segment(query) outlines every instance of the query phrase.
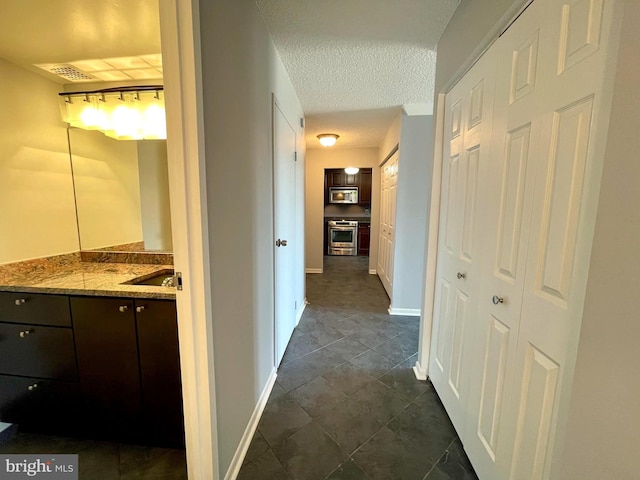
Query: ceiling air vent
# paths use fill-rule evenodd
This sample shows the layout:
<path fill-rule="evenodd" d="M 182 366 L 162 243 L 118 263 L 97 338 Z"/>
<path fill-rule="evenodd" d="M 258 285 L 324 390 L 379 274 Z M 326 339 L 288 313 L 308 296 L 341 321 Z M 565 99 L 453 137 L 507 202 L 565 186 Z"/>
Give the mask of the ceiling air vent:
<path fill-rule="evenodd" d="M 71 82 L 77 82 L 94 81 L 95 77 L 89 75 L 67 64 L 41 64 L 35 66 Z"/>

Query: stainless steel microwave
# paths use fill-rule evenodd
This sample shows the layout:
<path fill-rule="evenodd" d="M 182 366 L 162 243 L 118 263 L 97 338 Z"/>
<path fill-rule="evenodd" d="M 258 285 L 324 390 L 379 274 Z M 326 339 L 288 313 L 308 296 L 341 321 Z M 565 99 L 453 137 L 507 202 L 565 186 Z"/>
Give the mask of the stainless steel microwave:
<path fill-rule="evenodd" d="M 331 187 L 329 190 L 329 203 L 340 204 L 358 204 L 358 187 Z"/>

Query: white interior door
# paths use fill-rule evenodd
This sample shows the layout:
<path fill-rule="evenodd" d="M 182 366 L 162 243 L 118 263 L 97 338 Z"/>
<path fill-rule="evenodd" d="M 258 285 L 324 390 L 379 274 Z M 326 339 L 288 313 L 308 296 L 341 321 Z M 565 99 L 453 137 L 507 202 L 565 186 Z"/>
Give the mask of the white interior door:
<path fill-rule="evenodd" d="M 275 279 L 275 366 L 279 365 L 281 361 L 295 327 L 296 319 L 295 296 L 296 289 L 295 278 L 295 251 L 296 247 L 295 228 L 295 167 L 296 137 L 295 132 L 275 102 L 273 109 L 274 173 L 274 219 Z"/>
<path fill-rule="evenodd" d="M 477 293 L 481 278 L 482 252 L 479 233 L 484 227 L 476 218 L 479 213 L 478 201 L 483 195 L 490 149 L 495 57 L 489 53 L 483 57 L 447 95 L 445 105 L 445 132 L 442 173 L 441 206 L 434 314 L 430 368 L 430 377 L 459 435 L 463 437 L 467 415 L 467 406 L 472 354 L 476 344 L 473 337 L 473 330 L 476 317 Z"/>
<path fill-rule="evenodd" d="M 478 223 L 483 224 L 474 237 L 474 243 L 481 242 L 483 255 L 478 274 L 476 319 L 473 314 L 465 321 L 474 323 L 471 339 L 461 351 L 471 354 L 460 361 L 464 372 L 472 371 L 467 404 L 462 390 L 454 391 L 455 365 L 460 298 L 465 294 L 446 269 L 456 261 L 455 257 L 462 234 L 460 217 L 465 215 L 456 191 L 462 183 L 458 164 L 467 144 L 464 129 L 466 96 L 477 66 L 451 91 L 445 123 L 455 134 L 457 101 L 462 113 L 462 133 L 456 136 L 444 130 L 451 140 L 443 162 L 443 202 L 449 205 L 443 212 L 438 263 L 439 296 L 436 305 L 437 342 L 431 369 L 432 379 L 458 430 L 466 450 L 480 479 L 490 480 L 544 479 L 550 476 L 553 454 L 559 452 L 577 346 L 597 203 L 602 156 L 597 154 L 606 144 L 606 123 L 610 89 L 605 79 L 610 71 L 606 65 L 615 2 L 596 0 L 536 0 L 484 56 L 497 57 L 495 101 L 492 122 L 491 156 L 483 164 L 488 167 L 480 188 Z"/>
<path fill-rule="evenodd" d="M 618 20 L 613 10 L 619 2 L 599 0 L 536 0 L 532 6 L 540 11 L 540 43 L 542 72 L 538 105 L 541 113 L 541 130 L 531 222 L 530 244 L 527 252 L 521 315 L 515 364 L 513 398 L 506 412 L 507 428 L 498 454 L 510 479 L 549 479 L 554 454 L 559 451 L 568 408 L 589 268 L 590 254 L 596 215 L 604 148 L 607 136 L 613 71 L 610 60 L 616 57 L 615 48 L 611 48 L 613 23 Z"/>
<path fill-rule="evenodd" d="M 479 288 L 475 339 L 477 352 L 472 367 L 469 402 L 469 420 L 464 437 L 465 448 L 480 478 L 497 479 L 504 478 L 504 466 L 498 463 L 504 460 L 499 454 L 499 441 L 510 441 L 503 434 L 506 410 L 509 405 L 514 379 L 516 353 L 521 313 L 536 166 L 538 158 L 540 127 L 540 81 L 544 66 L 539 62 L 540 51 L 539 38 L 546 33 L 541 25 L 539 8 L 530 7 L 491 49 L 497 58 L 495 97 L 492 126 L 492 140 L 485 191 L 480 217 L 485 255 Z"/>
<path fill-rule="evenodd" d="M 381 202 L 379 235 L 378 258 L 377 273 L 390 299 L 392 295 L 393 262 L 396 206 L 398 165 L 399 153 L 395 152 L 382 166 L 381 171 Z"/>

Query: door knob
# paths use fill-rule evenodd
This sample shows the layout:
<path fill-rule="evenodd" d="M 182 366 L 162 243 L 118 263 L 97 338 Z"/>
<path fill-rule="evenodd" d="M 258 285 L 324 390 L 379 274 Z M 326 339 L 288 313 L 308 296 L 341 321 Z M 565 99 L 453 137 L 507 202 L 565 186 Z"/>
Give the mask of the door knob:
<path fill-rule="evenodd" d="M 145 310 L 145 306 L 139 306 L 137 307 L 136 308 L 136 312 L 139 313 L 143 312 Z"/>
<path fill-rule="evenodd" d="M 15 303 L 16 306 L 20 306 L 25 304 L 26 303 L 26 299 L 22 298 L 20 299 L 16 299 L 14 303 Z"/>
<path fill-rule="evenodd" d="M 123 313 L 127 311 L 128 310 L 128 306 L 124 305 L 125 306 L 119 306 L 119 312 Z"/>
<path fill-rule="evenodd" d="M 457 274 L 457 278 L 459 279 L 463 279 L 466 278 L 466 274 L 462 272 L 458 272 Z"/>
<path fill-rule="evenodd" d="M 492 299 L 493 304 L 498 305 L 496 304 L 504 303 L 504 298 L 500 297 L 499 297 L 496 295 L 494 295 Z"/>
<path fill-rule="evenodd" d="M 24 338 L 31 334 L 33 330 L 29 329 L 25 330 L 23 330 L 19 332 L 19 336 L 20 338 Z"/>
<path fill-rule="evenodd" d="M 35 384 L 30 385 L 27 387 L 29 391 L 33 391 L 38 388 L 38 384 L 37 383 L 33 383 Z"/>
<path fill-rule="evenodd" d="M 279 239 L 276 242 L 276 246 L 279 247 L 283 246 L 287 246 L 287 240 L 283 240 Z"/>

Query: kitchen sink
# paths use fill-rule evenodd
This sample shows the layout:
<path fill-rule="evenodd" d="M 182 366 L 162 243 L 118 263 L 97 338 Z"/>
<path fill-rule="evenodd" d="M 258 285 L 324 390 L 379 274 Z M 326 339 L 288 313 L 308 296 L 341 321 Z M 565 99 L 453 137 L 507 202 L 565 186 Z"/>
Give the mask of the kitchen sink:
<path fill-rule="evenodd" d="M 174 287 L 174 277 L 175 273 L 174 270 L 168 269 L 165 269 L 158 271 L 139 277 L 133 279 L 124 283 L 124 284 L 135 285 L 162 286 L 170 287 Z"/>

